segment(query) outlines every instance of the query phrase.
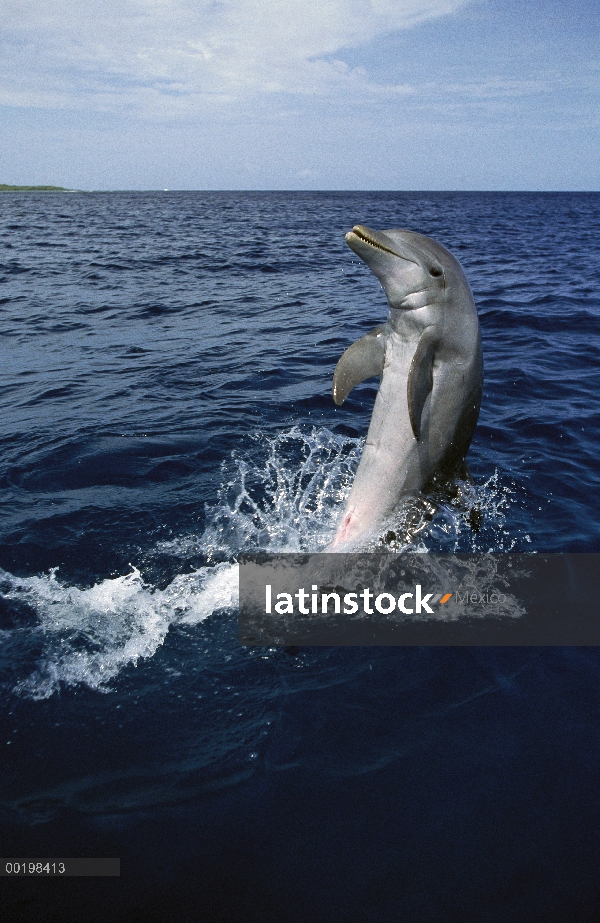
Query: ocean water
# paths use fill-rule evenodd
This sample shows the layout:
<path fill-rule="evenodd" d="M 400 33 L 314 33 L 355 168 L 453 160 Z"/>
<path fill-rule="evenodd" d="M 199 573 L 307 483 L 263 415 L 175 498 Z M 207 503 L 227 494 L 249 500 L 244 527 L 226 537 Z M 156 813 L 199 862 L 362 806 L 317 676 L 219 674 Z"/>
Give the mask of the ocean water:
<path fill-rule="evenodd" d="M 482 329 L 486 381 L 480 417 L 468 459 L 474 482 L 460 501 L 444 503 L 410 546 L 419 551 L 599 552 L 600 193 L 213 193 L 3 194 L 0 200 L 1 457 L 0 596 L 0 809 L 3 856 L 120 856 L 121 879 L 5 882 L 0 894 L 2 920 L 339 921 L 589 921 L 598 919 L 600 657 L 595 649 L 244 649 L 236 644 L 237 556 L 247 550 L 319 551 L 331 538 L 360 456 L 378 382 L 365 382 L 338 410 L 331 400 L 331 374 L 343 349 L 386 317 L 385 299 L 376 279 L 343 241 L 352 224 L 409 228 L 438 239 L 460 259 L 472 286 Z M 473 505 L 483 514 L 478 532 L 468 522 Z"/>

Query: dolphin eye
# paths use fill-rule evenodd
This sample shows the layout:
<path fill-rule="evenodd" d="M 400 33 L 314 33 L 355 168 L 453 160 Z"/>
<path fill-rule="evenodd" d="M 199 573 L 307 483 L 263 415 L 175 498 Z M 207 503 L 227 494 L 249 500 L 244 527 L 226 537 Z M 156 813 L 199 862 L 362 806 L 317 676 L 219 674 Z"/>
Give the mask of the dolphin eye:
<path fill-rule="evenodd" d="M 430 274 L 431 275 L 435 277 L 439 277 L 442 275 L 442 271 L 439 269 L 435 267 L 434 267 L 429 270 Z"/>

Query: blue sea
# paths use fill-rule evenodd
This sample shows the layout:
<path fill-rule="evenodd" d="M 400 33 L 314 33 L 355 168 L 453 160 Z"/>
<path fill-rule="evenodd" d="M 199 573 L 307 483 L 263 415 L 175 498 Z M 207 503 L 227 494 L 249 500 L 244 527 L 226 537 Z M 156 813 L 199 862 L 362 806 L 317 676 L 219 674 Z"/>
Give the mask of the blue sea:
<path fill-rule="evenodd" d="M 599 552 L 600 444 L 600 193 L 352 193 L 166 192 L 144 193 L 1 194 L 0 203 L 1 452 L 0 457 L 0 838 L 3 857 L 121 857 L 121 878 L 1 880 L 0 917 L 7 923 L 113 923 L 404 923 L 585 923 L 600 920 L 600 654 L 593 648 L 243 648 L 237 643 L 238 555 L 245 550 L 320 551 L 331 538 L 357 466 L 378 384 L 368 380 L 338 409 L 331 399 L 332 370 L 345 347 L 386 318 L 385 298 L 377 280 L 345 244 L 344 235 L 356 222 L 378 229 L 402 227 L 436 238 L 460 259 L 474 292 L 483 338 L 485 382 L 481 413 L 468 458 L 481 527 L 475 532 L 464 509 L 447 500 L 408 547 L 421 552 Z"/>

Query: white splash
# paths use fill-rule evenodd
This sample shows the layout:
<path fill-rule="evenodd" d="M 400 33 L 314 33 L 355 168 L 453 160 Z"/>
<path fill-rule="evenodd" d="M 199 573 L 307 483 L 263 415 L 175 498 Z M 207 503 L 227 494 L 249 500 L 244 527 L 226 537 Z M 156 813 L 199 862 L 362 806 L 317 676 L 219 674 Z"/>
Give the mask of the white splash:
<path fill-rule="evenodd" d="M 16 685 L 15 692 L 36 699 L 48 698 L 62 686 L 82 685 L 106 693 L 124 668 L 135 666 L 155 656 L 173 625 L 197 626 L 219 610 L 234 610 L 238 604 L 238 567 L 234 560 L 242 551 L 263 550 L 278 552 L 320 551 L 327 545 L 334 532 L 360 456 L 363 440 L 337 435 L 323 428 L 307 432 L 296 427 L 273 438 L 258 435 L 243 457 L 234 456 L 224 470 L 216 505 L 207 510 L 207 524 L 202 535 L 185 535 L 159 542 L 145 553 L 146 563 L 166 554 L 174 559 L 174 570 L 188 566 L 190 554 L 198 554 L 208 564 L 177 576 L 163 589 L 146 582 L 141 574 L 145 564 L 132 565 L 131 573 L 81 588 L 63 583 L 54 568 L 48 575 L 22 578 L 0 571 L 0 596 L 26 605 L 35 613 L 37 623 L 3 632 L 0 642 L 7 642 L 17 634 L 42 648 L 35 670 Z M 422 523 L 402 549 L 425 553 L 445 543 L 444 550 L 486 551 L 507 550 L 504 523 L 512 492 L 495 475 L 481 486 L 463 485 L 456 500 L 437 509 L 423 506 Z M 475 534 L 467 521 L 476 507 L 487 527 Z"/>
<path fill-rule="evenodd" d="M 221 564 L 178 576 L 163 590 L 146 585 L 136 567 L 130 574 L 112 579 L 106 579 L 85 590 L 60 583 L 55 569 L 45 577 L 18 578 L 0 571 L 4 598 L 28 604 L 35 611 L 38 621 L 32 633 L 42 641 L 42 654 L 35 672 L 18 684 L 15 691 L 35 699 L 47 698 L 63 684 L 70 686 L 81 684 L 100 691 L 109 691 L 109 683 L 128 665 L 137 665 L 140 660 L 152 657 L 163 643 L 171 626 L 180 623 L 196 625 L 220 609 L 237 607 L 238 601 L 238 568 L 236 564 Z"/>

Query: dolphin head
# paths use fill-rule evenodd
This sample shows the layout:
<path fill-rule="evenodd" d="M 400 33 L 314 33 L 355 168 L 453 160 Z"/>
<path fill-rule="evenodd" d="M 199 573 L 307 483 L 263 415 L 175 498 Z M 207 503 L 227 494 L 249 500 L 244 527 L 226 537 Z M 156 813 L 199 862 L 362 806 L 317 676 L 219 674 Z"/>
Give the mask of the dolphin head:
<path fill-rule="evenodd" d="M 352 250 L 365 261 L 381 283 L 391 308 L 404 310 L 423 306 L 442 300 L 454 259 L 440 244 L 422 235 L 402 229 L 375 231 L 357 224 L 344 238 Z"/>

